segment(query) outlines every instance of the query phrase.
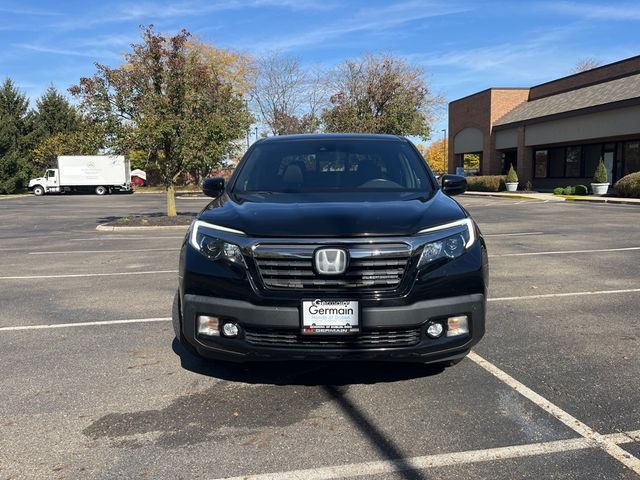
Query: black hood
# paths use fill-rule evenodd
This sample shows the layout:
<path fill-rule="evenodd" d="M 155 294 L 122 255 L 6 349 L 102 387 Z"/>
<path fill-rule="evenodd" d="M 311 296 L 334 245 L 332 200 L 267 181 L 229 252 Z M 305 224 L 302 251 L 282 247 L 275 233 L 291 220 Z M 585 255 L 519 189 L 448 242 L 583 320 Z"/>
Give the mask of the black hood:
<path fill-rule="evenodd" d="M 464 210 L 453 200 L 438 190 L 430 198 L 413 193 L 382 192 L 336 193 L 297 193 L 224 195 L 210 203 L 198 216 L 201 220 L 239 230 L 256 237 L 343 237 L 366 236 L 398 236 L 415 234 L 421 229 L 457 220 L 466 217 Z"/>

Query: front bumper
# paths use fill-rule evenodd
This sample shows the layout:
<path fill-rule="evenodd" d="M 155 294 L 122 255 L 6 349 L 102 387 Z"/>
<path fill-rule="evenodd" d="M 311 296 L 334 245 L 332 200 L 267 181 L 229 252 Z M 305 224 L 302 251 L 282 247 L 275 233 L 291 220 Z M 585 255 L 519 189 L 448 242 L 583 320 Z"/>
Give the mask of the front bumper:
<path fill-rule="evenodd" d="M 255 344 L 244 335 L 245 331 L 278 332 L 287 332 L 295 337 L 301 331 L 301 315 L 299 307 L 262 306 L 239 300 L 188 294 L 184 294 L 181 301 L 182 323 L 174 317 L 174 327 L 177 336 L 187 342 L 202 356 L 217 359 L 236 361 L 256 361 L 298 359 L 303 360 L 366 360 L 407 361 L 427 363 L 455 360 L 463 357 L 484 336 L 486 300 L 484 294 L 473 294 L 421 301 L 409 305 L 393 306 L 362 306 L 360 319 L 362 333 L 392 331 L 396 332 L 409 331 L 418 332 L 416 341 L 410 345 L 388 346 L 365 346 L 346 343 L 326 347 L 312 343 L 316 337 L 300 342 L 272 345 Z M 468 314 L 470 334 L 432 339 L 425 335 L 426 324 L 430 321 L 463 314 Z M 234 321 L 240 325 L 241 333 L 238 338 L 208 337 L 197 335 L 196 319 L 198 315 L 209 315 L 218 317 L 223 321 Z"/>

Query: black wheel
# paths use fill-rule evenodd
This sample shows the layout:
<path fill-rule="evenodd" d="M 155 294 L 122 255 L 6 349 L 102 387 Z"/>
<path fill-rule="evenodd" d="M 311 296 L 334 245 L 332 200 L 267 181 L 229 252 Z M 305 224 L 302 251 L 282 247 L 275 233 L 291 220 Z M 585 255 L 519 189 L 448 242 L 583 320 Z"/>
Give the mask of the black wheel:
<path fill-rule="evenodd" d="M 198 358 L 203 358 L 190 343 L 186 341 L 182 332 L 182 320 L 181 313 L 179 292 L 177 290 L 173 300 L 172 311 L 172 321 L 176 338 L 187 352 L 194 356 Z"/>
<path fill-rule="evenodd" d="M 36 185 L 33 189 L 33 191 L 34 195 L 39 196 L 45 195 L 44 194 L 45 192 L 43 187 L 39 185 Z"/>
<path fill-rule="evenodd" d="M 95 193 L 100 196 L 105 195 L 108 191 L 106 187 L 102 186 L 97 186 L 95 189 Z"/>

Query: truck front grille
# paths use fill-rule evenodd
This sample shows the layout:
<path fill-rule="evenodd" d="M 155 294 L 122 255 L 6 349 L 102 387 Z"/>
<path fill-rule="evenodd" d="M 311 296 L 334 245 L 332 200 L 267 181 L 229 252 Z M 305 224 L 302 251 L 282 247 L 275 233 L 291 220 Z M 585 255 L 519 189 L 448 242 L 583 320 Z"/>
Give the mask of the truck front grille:
<path fill-rule="evenodd" d="M 402 243 L 393 244 L 365 244 L 339 245 L 348 251 L 350 259 L 348 268 L 344 274 L 336 276 L 325 276 L 317 274 L 313 266 L 313 253 L 320 245 L 258 245 L 254 250 L 254 257 L 264 286 L 269 289 L 325 290 L 330 289 L 396 289 L 404 276 L 411 252 L 410 246 Z"/>
<path fill-rule="evenodd" d="M 408 347 L 419 343 L 421 333 L 420 328 L 416 328 L 397 330 L 384 330 L 363 332 L 357 335 L 351 336 L 338 336 L 304 335 L 297 332 L 289 330 L 263 329 L 245 328 L 245 339 L 248 343 L 260 346 L 320 348 L 342 348 L 349 349 L 385 347 Z"/>

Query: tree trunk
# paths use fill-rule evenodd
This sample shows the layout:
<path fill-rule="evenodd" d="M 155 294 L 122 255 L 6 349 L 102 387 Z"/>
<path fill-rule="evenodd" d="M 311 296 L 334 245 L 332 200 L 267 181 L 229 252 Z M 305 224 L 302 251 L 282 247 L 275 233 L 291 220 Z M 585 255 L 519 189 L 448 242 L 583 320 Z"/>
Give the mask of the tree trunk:
<path fill-rule="evenodd" d="M 166 187 L 166 196 L 167 216 L 176 216 L 177 214 L 176 210 L 175 193 L 175 189 L 174 185 L 170 185 Z"/>

